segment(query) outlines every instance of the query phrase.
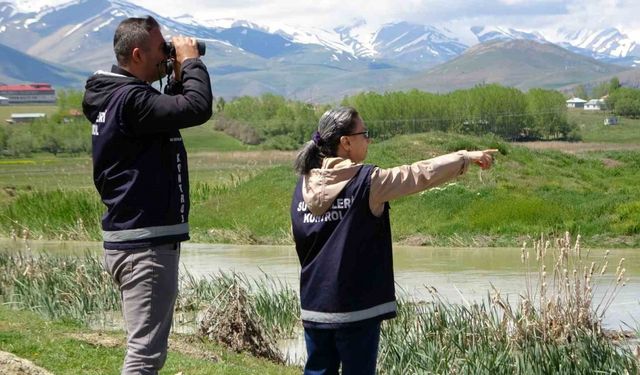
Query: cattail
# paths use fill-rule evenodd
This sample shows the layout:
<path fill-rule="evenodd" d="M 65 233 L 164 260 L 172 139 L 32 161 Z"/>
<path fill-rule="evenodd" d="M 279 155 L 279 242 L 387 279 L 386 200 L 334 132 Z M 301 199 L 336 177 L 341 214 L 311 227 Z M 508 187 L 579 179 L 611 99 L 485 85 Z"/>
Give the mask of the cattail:
<path fill-rule="evenodd" d="M 623 277 L 625 273 L 626 269 L 624 268 L 622 268 L 619 274 L 617 279 L 617 283 L 620 283 L 623 279 Z"/>
<path fill-rule="evenodd" d="M 608 261 L 605 261 L 605 262 L 600 272 L 600 275 L 603 275 L 606 271 L 608 265 Z"/>
<path fill-rule="evenodd" d="M 624 263 L 625 258 L 621 258 L 616 269 L 616 275 L 618 275 L 619 274 L 622 267 L 623 261 Z"/>

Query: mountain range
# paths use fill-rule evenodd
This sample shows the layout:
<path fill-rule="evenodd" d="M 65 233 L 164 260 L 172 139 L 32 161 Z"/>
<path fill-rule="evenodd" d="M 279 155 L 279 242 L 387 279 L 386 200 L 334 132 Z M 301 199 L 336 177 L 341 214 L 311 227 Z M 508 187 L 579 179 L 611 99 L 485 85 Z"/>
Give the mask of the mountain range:
<path fill-rule="evenodd" d="M 112 46 L 113 34 L 118 23 L 126 17 L 151 14 L 162 26 L 165 37 L 179 34 L 193 36 L 207 42 L 207 53 L 203 58 L 213 76 L 214 94 L 228 98 L 270 92 L 293 98 L 317 102 L 332 101 L 356 92 L 417 88 L 435 91 L 446 91 L 482 83 L 496 82 L 521 88 L 542 87 L 555 88 L 602 79 L 618 73 L 638 82 L 634 67 L 640 62 L 640 45 L 615 28 L 599 30 L 558 30 L 552 35 L 543 35 L 538 32 L 490 26 L 471 25 L 467 30 L 455 32 L 444 26 L 422 25 L 405 22 L 389 23 L 373 29 L 362 19 L 354 20 L 351 24 L 329 29 L 283 25 L 261 25 L 245 20 L 199 20 L 189 15 L 170 19 L 123 0 L 76 0 L 56 7 L 46 7 L 36 12 L 22 12 L 10 2 L 0 2 L 0 82 L 46 81 L 58 86 L 81 87 L 89 72 L 108 68 L 114 61 Z"/>

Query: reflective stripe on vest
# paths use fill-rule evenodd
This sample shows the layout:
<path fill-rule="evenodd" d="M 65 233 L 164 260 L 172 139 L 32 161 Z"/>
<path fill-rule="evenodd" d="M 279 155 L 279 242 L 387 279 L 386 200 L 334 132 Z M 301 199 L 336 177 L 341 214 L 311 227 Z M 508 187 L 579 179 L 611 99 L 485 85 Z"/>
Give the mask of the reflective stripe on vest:
<path fill-rule="evenodd" d="M 132 241 L 153 238 L 167 236 L 184 234 L 189 232 L 189 227 L 188 223 L 174 224 L 176 225 L 160 226 L 113 231 L 103 231 L 103 240 L 106 242 L 117 242 Z"/>
<path fill-rule="evenodd" d="M 325 312 L 320 312 L 305 310 L 301 310 L 301 316 L 302 320 L 310 321 L 320 323 L 349 323 L 364 320 L 392 312 L 396 312 L 396 302 L 392 301 L 363 310 L 348 312 L 331 313 Z"/>

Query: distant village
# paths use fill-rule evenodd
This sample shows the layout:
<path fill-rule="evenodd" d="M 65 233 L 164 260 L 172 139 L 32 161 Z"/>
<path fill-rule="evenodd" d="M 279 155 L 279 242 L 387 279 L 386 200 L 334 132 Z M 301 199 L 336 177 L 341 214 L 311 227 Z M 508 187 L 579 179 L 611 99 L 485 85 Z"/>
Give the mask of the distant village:
<path fill-rule="evenodd" d="M 607 109 L 606 104 L 606 97 L 601 98 L 597 99 L 586 100 L 578 97 L 574 97 L 567 100 L 566 103 L 567 108 L 577 109 L 581 109 L 589 111 L 601 111 Z M 618 125 L 618 118 L 615 116 L 607 116 L 604 120 L 604 125 Z"/>
<path fill-rule="evenodd" d="M 4 85 L 0 83 L 0 105 L 31 104 L 56 104 L 56 95 L 55 90 L 49 83 L 36 83 L 9 85 Z M 606 110 L 606 98 L 586 100 L 578 97 L 574 97 L 566 100 L 567 108 L 595 111 Z M 46 117 L 45 113 L 14 113 L 10 118 L 5 120 L 9 123 L 29 122 Z M 617 122 L 615 118 L 607 118 L 604 125 L 613 125 Z"/>
<path fill-rule="evenodd" d="M 56 95 L 55 90 L 49 83 L 31 83 L 29 84 L 5 85 L 0 84 L 0 105 L 31 104 L 56 104 Z M 9 123 L 29 122 L 46 117 L 45 113 L 14 113 L 10 118 L 5 120 Z"/>

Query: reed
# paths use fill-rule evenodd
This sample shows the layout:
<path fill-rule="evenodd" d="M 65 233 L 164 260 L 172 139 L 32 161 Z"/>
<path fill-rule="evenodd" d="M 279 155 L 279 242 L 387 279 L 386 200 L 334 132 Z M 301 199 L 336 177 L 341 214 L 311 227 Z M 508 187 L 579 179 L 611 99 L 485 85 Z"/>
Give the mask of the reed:
<path fill-rule="evenodd" d="M 120 297 L 109 276 L 102 268 L 101 264 L 97 257 L 87 253 L 83 257 L 57 256 L 49 254 L 43 254 L 37 257 L 26 253 L 8 254 L 0 251 L 0 300 L 17 308 L 37 312 L 53 319 L 66 318 L 84 322 L 90 316 L 96 313 L 118 310 L 120 306 Z"/>
<path fill-rule="evenodd" d="M 505 318 L 503 311 L 488 298 L 482 302 L 469 305 L 453 304 L 436 296 L 433 303 L 416 303 L 406 301 L 400 304 L 398 318 L 383 323 L 378 366 L 381 374 L 586 374 L 638 374 L 640 366 L 631 349 L 622 342 L 616 342 L 604 335 L 598 335 L 582 330 L 572 332 L 572 341 L 566 342 L 540 340 L 533 336 L 519 336 Z"/>
<path fill-rule="evenodd" d="M 582 249 L 579 235 L 573 241 L 568 231 L 563 237 L 548 240 L 543 236 L 534 241 L 530 249 L 525 242 L 521 250 L 521 260 L 525 267 L 526 291 L 521 295 L 519 305 L 515 307 L 500 296 L 499 291 L 493 288 L 492 303 L 499 307 L 504 314 L 504 320 L 514 329 L 514 339 L 521 341 L 532 339 L 547 342 L 553 341 L 562 343 L 571 342 L 577 334 L 583 332 L 597 336 L 603 336 L 602 320 L 607 310 L 628 279 L 624 265 L 624 258 L 618 259 L 615 273 L 609 275 L 609 250 L 600 260 L 590 261 L 589 252 Z M 597 288 L 603 288 L 600 299 L 594 302 L 594 293 Z"/>
<path fill-rule="evenodd" d="M 479 303 L 453 304 L 443 299 L 433 287 L 427 287 L 433 298 L 431 303 L 404 302 L 400 304 L 398 318 L 383 324 L 380 357 L 380 370 L 386 374 L 426 373 L 445 374 L 595 374 L 637 374 L 640 370 L 638 358 L 634 353 L 638 345 L 624 339 L 625 334 L 604 331 L 602 324 L 603 317 L 626 281 L 624 259 L 617 260 L 614 274 L 609 274 L 609 252 L 599 261 L 591 261 L 588 252 L 582 249 L 579 235 L 574 241 L 568 232 L 563 237 L 548 239 L 542 236 L 530 248 L 525 244 L 522 248 L 522 261 L 525 268 L 526 288 L 517 303 L 511 303 L 495 288 Z M 599 298 L 594 301 L 595 288 L 604 288 Z"/>

